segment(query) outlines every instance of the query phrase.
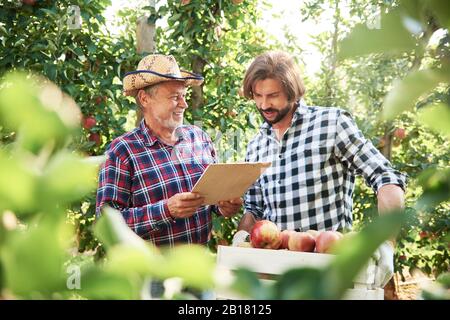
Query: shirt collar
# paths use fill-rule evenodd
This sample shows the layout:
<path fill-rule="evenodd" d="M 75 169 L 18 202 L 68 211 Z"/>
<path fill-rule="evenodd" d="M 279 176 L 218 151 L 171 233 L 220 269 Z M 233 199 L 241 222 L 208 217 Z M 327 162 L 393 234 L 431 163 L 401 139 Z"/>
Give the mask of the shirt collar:
<path fill-rule="evenodd" d="M 151 146 L 155 144 L 156 142 L 160 141 L 159 139 L 146 124 L 144 119 L 142 119 L 140 123 L 140 129 L 142 133 L 144 138 L 144 142 L 146 146 Z M 178 140 L 178 141 L 185 140 L 186 138 L 184 127 L 185 126 L 181 126 L 175 129 L 175 134 Z"/>

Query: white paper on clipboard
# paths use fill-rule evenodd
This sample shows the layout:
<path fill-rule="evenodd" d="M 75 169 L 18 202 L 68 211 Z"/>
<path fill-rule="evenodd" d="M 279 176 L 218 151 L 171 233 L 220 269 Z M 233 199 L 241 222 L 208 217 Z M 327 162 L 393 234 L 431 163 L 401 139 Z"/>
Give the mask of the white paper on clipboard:
<path fill-rule="evenodd" d="M 242 197 L 243 195 L 248 189 L 272 163 L 269 162 L 244 162 L 240 163 L 232 163 L 228 164 L 222 163 L 209 165 L 204 172 L 191 191 L 197 193 L 206 198 L 204 204 L 212 205 L 222 201 L 230 200 L 234 198 Z"/>

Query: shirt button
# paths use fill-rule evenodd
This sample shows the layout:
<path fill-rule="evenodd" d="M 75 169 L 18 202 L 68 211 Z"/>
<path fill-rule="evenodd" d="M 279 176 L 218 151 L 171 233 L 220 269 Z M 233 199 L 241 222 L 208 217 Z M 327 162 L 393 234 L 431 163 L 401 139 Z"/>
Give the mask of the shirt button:
<path fill-rule="evenodd" d="M 279 157 L 280 160 L 282 157 L 281 153 L 278 157 Z"/>
<path fill-rule="evenodd" d="M 278 180 L 278 184 L 281 184 L 281 180 Z"/>

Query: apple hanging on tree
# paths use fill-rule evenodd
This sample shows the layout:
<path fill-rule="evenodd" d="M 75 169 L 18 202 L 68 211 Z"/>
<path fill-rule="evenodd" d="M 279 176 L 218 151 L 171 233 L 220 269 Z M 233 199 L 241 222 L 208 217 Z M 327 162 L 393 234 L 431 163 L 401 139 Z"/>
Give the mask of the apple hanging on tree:
<path fill-rule="evenodd" d="M 82 125 L 84 129 L 89 130 L 95 126 L 96 124 L 96 120 L 93 116 L 89 116 L 87 117 L 83 117 Z"/>
<path fill-rule="evenodd" d="M 26 5 L 34 6 L 36 2 L 36 0 L 22 0 L 22 3 Z"/>
<path fill-rule="evenodd" d="M 401 140 L 402 140 L 406 138 L 406 132 L 404 128 L 398 128 L 395 130 L 393 135 L 397 138 Z"/>
<path fill-rule="evenodd" d="M 99 146 L 101 145 L 101 136 L 97 133 L 94 132 L 89 135 L 88 140 L 91 141 L 95 142 L 96 145 Z"/>

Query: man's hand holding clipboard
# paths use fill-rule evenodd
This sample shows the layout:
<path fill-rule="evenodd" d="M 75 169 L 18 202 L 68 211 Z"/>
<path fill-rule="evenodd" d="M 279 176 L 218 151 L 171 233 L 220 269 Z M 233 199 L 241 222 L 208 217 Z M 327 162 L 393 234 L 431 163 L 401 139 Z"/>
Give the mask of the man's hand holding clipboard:
<path fill-rule="evenodd" d="M 204 204 L 210 205 L 219 204 L 222 202 L 229 202 L 229 200 L 241 198 L 248 189 L 261 175 L 271 164 L 270 162 L 259 163 L 261 162 L 254 163 L 244 162 L 242 163 L 235 163 L 227 164 L 223 163 L 215 164 L 210 164 L 192 189 L 192 193 L 196 193 L 204 198 Z M 226 204 L 222 204 L 220 208 L 225 208 Z M 241 201 L 239 205 L 243 204 L 241 199 Z M 226 216 L 225 212 L 222 214 Z M 232 206 L 234 203 L 230 203 Z"/>

